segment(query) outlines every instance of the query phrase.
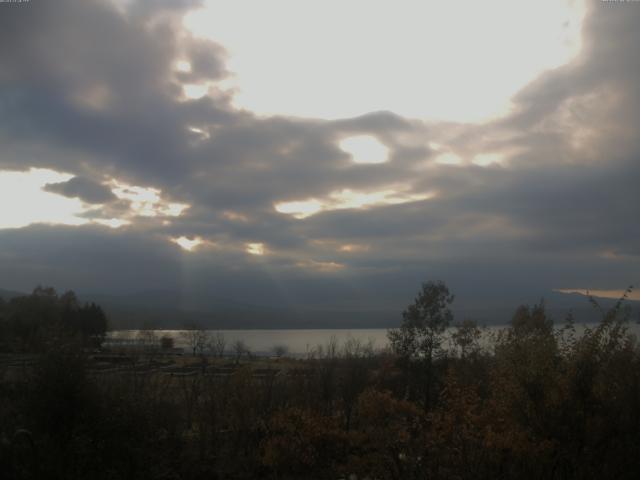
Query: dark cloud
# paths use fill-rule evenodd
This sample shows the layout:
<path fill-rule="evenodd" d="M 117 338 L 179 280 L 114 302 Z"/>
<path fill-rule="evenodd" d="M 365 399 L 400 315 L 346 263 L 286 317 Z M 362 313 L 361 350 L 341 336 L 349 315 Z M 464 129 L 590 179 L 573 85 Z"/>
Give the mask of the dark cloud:
<path fill-rule="evenodd" d="M 499 119 L 481 124 L 425 123 L 382 111 L 334 121 L 276 116 L 262 118 L 232 107 L 232 93 L 218 91 L 218 82 L 228 76 L 224 46 L 193 37 L 181 27 L 181 16 L 200 2 L 133 2 L 123 10 L 100 0 L 32 1 L 21 6 L 0 6 L 0 139 L 0 168 L 23 169 L 36 166 L 77 174 L 71 181 L 47 186 L 48 191 L 108 205 L 83 213 L 89 219 L 117 218 L 130 214 L 131 202 L 116 200 L 102 182 L 108 178 L 161 190 L 162 199 L 191 205 L 180 217 L 139 217 L 124 228 L 33 226 L 18 230 L 0 230 L 0 268 L 13 280 L 3 287 L 24 288 L 39 282 L 101 290 L 130 290 L 165 287 L 204 297 L 212 290 L 230 298 L 253 297 L 260 302 L 349 305 L 370 302 L 395 308 L 409 300 L 421 279 L 444 278 L 465 298 L 521 299 L 523 291 L 542 292 L 562 287 L 618 288 L 638 280 L 640 145 L 637 130 L 640 120 L 640 61 L 635 48 L 640 42 L 640 9 L 632 3 L 590 2 L 583 30 L 583 49 L 575 60 L 539 76 L 513 98 L 513 112 Z M 409 194 L 438 193 L 431 199 L 395 205 L 372 205 L 362 209 L 327 210 L 301 220 L 274 211 L 276 202 L 321 199 L 340 191 L 374 192 L 400 186 Z M 349 135 L 374 135 L 390 149 L 390 162 L 375 165 L 354 164 L 337 143 Z M 196 101 L 182 97 L 182 84 L 210 82 L 210 94 Z M 201 237 L 206 243 L 191 253 L 182 252 L 169 237 Z M 503 165 L 478 166 L 470 163 L 475 154 L 503 154 Z M 437 164 L 437 148 L 461 155 L 464 164 L 456 166 Z M 263 243 L 268 253 L 260 257 L 247 254 L 246 243 Z M 174 69 L 178 60 L 190 62 L 190 72 Z"/>
<path fill-rule="evenodd" d="M 65 182 L 46 184 L 44 190 L 54 193 L 57 193 L 71 198 L 76 197 L 87 203 L 96 204 L 108 203 L 117 199 L 108 186 L 96 182 L 88 178 L 76 176 Z"/>

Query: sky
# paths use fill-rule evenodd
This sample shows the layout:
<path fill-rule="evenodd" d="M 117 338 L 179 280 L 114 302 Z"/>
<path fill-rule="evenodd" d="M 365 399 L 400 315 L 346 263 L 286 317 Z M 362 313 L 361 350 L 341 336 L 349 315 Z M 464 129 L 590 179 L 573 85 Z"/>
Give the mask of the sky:
<path fill-rule="evenodd" d="M 33 0 L 0 6 L 0 288 L 28 291 L 38 284 L 119 295 L 151 290 L 178 292 L 186 308 L 210 297 L 263 305 L 341 309 L 376 308 L 399 311 L 413 299 L 422 281 L 443 280 L 465 305 L 517 305 L 553 291 L 596 291 L 609 297 L 640 281 L 640 55 L 640 2 L 565 1 L 442 1 L 180 0 Z"/>

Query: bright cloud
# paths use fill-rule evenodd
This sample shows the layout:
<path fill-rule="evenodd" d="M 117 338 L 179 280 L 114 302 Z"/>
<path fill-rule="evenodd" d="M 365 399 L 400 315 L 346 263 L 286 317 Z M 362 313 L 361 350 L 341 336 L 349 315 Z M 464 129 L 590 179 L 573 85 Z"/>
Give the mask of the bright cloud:
<path fill-rule="evenodd" d="M 430 2 L 411 0 L 392 2 L 373 2 L 366 0 L 303 2 L 296 0 L 274 0 L 266 3 L 249 0 L 208 0 L 204 9 L 194 11 L 185 18 L 185 25 L 193 32 L 221 43 L 229 52 L 229 69 L 235 73 L 236 105 L 261 114 L 282 114 L 335 119 L 356 116 L 377 110 L 390 110 L 406 117 L 466 121 L 479 121 L 505 112 L 513 95 L 542 71 L 559 66 L 575 56 L 581 48 L 581 26 L 585 8 L 582 2 L 547 0 L 516 2 L 505 0 L 450 2 Z"/>
<path fill-rule="evenodd" d="M 70 198 L 44 191 L 43 187 L 48 184 L 68 181 L 73 175 L 57 172 L 53 170 L 32 168 L 28 171 L 0 171 L 0 203 L 2 207 L 0 215 L 0 228 L 20 228 L 36 223 L 42 223 L 74 225 L 88 224 L 88 220 L 78 216 L 87 209 L 78 198 Z"/>
<path fill-rule="evenodd" d="M 133 217 L 138 216 L 148 217 L 163 216 L 178 217 L 188 208 L 187 204 L 163 201 L 158 189 L 127 185 L 113 180 L 110 185 L 116 198 L 131 201 L 129 211 L 119 212 L 117 216 L 109 217 L 98 216 L 91 213 L 105 205 L 86 203 L 77 196 L 66 196 L 50 189 L 52 185 L 57 186 L 76 178 L 74 175 L 53 170 L 32 168 L 27 171 L 0 171 L 0 204 L 5 205 L 0 216 L 0 228 L 20 228 L 37 223 L 69 225 L 83 225 L 91 223 L 115 228 L 130 225 Z"/>

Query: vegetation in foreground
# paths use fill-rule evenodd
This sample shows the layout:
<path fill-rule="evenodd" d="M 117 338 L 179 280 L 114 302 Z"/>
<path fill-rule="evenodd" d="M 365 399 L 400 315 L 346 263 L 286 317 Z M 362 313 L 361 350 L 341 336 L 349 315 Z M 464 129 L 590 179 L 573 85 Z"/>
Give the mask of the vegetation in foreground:
<path fill-rule="evenodd" d="M 333 342 L 301 360 L 281 358 L 265 362 L 191 357 L 162 369 L 165 359 L 156 352 L 126 358 L 127 369 L 96 369 L 100 355 L 96 349 L 106 327 L 98 306 L 74 304 L 69 293 L 59 297 L 50 289 L 37 289 L 31 296 L 0 303 L 1 346 L 7 351 L 0 373 L 0 471 L 5 479 L 134 479 L 364 478 L 377 479 L 556 478 L 637 478 L 640 472 L 640 347 L 628 330 L 623 298 L 594 327 L 577 336 L 571 317 L 562 328 L 555 328 L 542 305 L 518 307 L 508 328 L 494 337 L 490 351 L 479 347 L 480 330 L 472 321 L 455 324 L 454 348 L 445 348 L 443 332 L 454 321 L 449 307 L 454 298 L 443 283 L 424 283 L 414 303 L 405 310 L 400 328 L 390 331 L 391 352 L 376 352 L 355 340 L 340 347 Z M 12 362 L 31 353 L 33 366 L 25 366 L 17 377 Z"/>

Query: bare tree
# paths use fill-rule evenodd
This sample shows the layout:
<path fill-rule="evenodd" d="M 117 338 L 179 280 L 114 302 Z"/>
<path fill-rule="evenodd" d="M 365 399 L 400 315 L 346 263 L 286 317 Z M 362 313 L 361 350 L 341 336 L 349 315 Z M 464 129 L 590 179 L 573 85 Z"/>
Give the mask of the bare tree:
<path fill-rule="evenodd" d="M 181 332 L 181 336 L 192 352 L 194 356 L 203 353 L 207 345 L 207 340 L 208 334 L 206 329 L 199 324 L 195 323 L 190 323 L 185 326 L 185 330 Z"/>
<path fill-rule="evenodd" d="M 241 339 L 238 339 L 233 342 L 232 347 L 234 354 L 236 364 L 239 363 L 240 359 L 245 352 L 249 356 L 250 352 L 245 342 Z"/>
<path fill-rule="evenodd" d="M 159 347 L 159 337 L 157 336 L 153 327 L 150 323 L 145 322 L 143 329 L 138 331 L 137 336 L 138 345 L 139 353 L 151 359 L 155 356 Z"/>
<path fill-rule="evenodd" d="M 274 355 L 275 356 L 279 358 L 285 356 L 289 353 L 289 349 L 287 345 L 281 344 L 277 344 L 272 347 L 272 351 Z"/>
<path fill-rule="evenodd" d="M 154 325 L 150 321 L 145 321 L 142 326 L 142 329 L 137 332 L 137 337 L 138 341 L 142 344 L 143 348 L 151 348 L 159 344 L 159 340 L 156 334 Z"/>
<path fill-rule="evenodd" d="M 208 347 L 214 356 L 219 357 L 223 357 L 225 352 L 226 344 L 226 338 L 222 332 L 215 332 L 215 334 L 211 334 L 208 340 Z"/>
<path fill-rule="evenodd" d="M 358 338 L 349 336 L 342 347 L 342 354 L 345 359 L 353 358 L 372 357 L 375 352 L 375 339 L 369 338 L 366 342 Z"/>

